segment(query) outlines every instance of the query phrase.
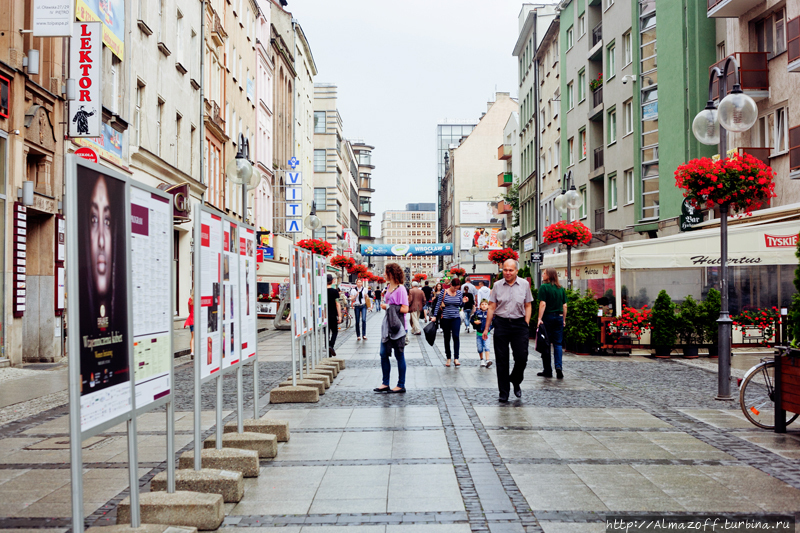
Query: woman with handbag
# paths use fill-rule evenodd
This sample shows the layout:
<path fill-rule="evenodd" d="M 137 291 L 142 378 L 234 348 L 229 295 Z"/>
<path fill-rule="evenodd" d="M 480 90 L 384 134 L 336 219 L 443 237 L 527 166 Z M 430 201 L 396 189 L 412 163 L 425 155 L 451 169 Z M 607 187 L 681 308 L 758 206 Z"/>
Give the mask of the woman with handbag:
<path fill-rule="evenodd" d="M 461 320 L 460 311 L 467 299 L 459 288 L 461 286 L 461 282 L 459 278 L 454 278 L 450 281 L 450 285 L 447 289 L 440 292 L 434 308 L 437 314 L 432 320 L 437 320 L 443 331 L 446 359 L 446 367 L 451 367 L 451 355 L 450 340 L 452 335 L 453 343 L 453 349 L 454 363 L 456 367 L 460 366 L 459 360 L 460 342 L 459 334 L 461 327 Z"/>
<path fill-rule="evenodd" d="M 406 365 L 404 353 L 406 335 L 405 324 L 405 315 L 409 312 L 408 295 L 403 285 L 404 279 L 403 269 L 397 263 L 388 263 L 385 268 L 388 284 L 381 308 L 386 310 L 383 320 L 381 331 L 381 343 L 380 352 L 382 372 L 382 385 L 374 390 L 375 392 L 406 393 L 405 385 Z M 395 388 L 390 388 L 390 374 L 391 370 L 390 357 L 393 351 L 397 360 L 399 376 L 398 383 Z"/>
<path fill-rule="evenodd" d="M 563 379 L 562 365 L 563 339 L 563 330 L 566 323 L 567 313 L 567 297 L 565 289 L 560 286 L 557 271 L 553 268 L 546 268 L 542 273 L 542 283 L 538 291 L 539 301 L 538 322 L 537 327 L 545 327 L 549 342 L 552 347 L 557 379 Z M 552 370 L 549 364 L 550 357 L 548 349 L 547 355 L 543 354 L 543 372 L 537 374 L 545 377 L 552 377 Z M 537 342 L 539 336 L 537 332 Z"/>
<path fill-rule="evenodd" d="M 356 288 L 351 289 L 350 296 L 351 302 L 353 306 L 355 314 L 355 323 L 357 340 L 366 340 L 366 327 L 367 309 L 369 298 L 367 289 L 363 285 L 362 279 L 358 279 L 356 283 Z"/>

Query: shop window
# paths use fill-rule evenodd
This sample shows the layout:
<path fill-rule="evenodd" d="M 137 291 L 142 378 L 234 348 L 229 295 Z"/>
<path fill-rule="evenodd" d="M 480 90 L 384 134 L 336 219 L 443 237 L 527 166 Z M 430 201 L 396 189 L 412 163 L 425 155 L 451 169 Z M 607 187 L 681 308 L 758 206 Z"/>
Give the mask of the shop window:
<path fill-rule="evenodd" d="M 9 81 L 7 78 L 0 76 L 0 116 L 8 118 L 9 112 L 9 102 L 10 88 Z"/>

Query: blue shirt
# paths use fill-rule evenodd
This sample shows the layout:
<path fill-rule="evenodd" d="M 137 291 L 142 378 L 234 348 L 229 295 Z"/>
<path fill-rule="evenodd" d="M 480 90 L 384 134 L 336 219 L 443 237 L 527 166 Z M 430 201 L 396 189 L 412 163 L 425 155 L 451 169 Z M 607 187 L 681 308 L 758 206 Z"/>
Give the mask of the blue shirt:
<path fill-rule="evenodd" d="M 471 319 L 471 323 L 474 327 L 477 335 L 482 335 L 486 325 L 486 321 L 488 313 L 481 310 L 477 310 L 474 314 Z M 493 330 L 493 324 L 490 324 L 489 331 Z M 475 324 L 478 321 L 480 321 L 480 325 Z"/>
<path fill-rule="evenodd" d="M 442 300 L 444 300 L 445 306 L 442 312 L 442 319 L 460 318 L 459 311 L 463 305 L 463 295 L 461 290 L 457 291 L 455 296 L 449 295 L 447 291 L 443 290 L 438 298 L 434 312 L 437 317 Z"/>

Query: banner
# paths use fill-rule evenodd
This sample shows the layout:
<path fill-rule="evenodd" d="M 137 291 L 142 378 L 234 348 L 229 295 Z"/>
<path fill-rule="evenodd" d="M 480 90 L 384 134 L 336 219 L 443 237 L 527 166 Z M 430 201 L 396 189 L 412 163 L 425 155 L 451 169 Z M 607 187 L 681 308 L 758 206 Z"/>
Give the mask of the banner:
<path fill-rule="evenodd" d="M 102 86 L 101 82 L 102 70 L 102 47 L 101 38 L 102 28 L 100 23 L 94 22 L 79 22 L 74 24 L 70 50 L 70 77 L 77 80 L 77 98 L 69 102 L 68 129 L 68 137 L 100 137 L 102 133 Z"/>
<path fill-rule="evenodd" d="M 122 134 L 114 129 L 106 123 L 102 123 L 101 128 L 101 135 L 94 138 L 73 138 L 72 141 L 77 145 L 90 148 L 96 152 L 102 158 L 120 167 L 126 167 L 122 154 Z"/>
<path fill-rule="evenodd" d="M 201 299 L 200 316 L 195 318 L 195 325 L 200 342 L 200 353 L 195 354 L 195 362 L 200 364 L 201 381 L 219 371 L 221 366 L 221 308 L 223 304 L 221 298 L 221 274 L 220 261 L 223 229 L 221 217 L 202 210 L 200 216 L 201 235 L 200 244 L 200 286 L 195 289 Z"/>
<path fill-rule="evenodd" d="M 96 21 L 102 23 L 102 41 L 120 60 L 124 60 L 124 52 L 125 4 L 124 0 L 77 0 L 76 19 L 83 21 L 92 22 Z"/>
<path fill-rule="evenodd" d="M 500 224 L 501 220 L 501 216 L 498 212 L 498 202 L 494 201 L 462 201 L 460 204 L 460 213 L 459 224 Z"/>
<path fill-rule="evenodd" d="M 453 255 L 453 249 L 454 247 L 452 243 L 433 243 L 429 244 L 413 244 L 409 245 L 405 244 L 379 244 L 361 245 L 361 254 L 365 256 L 393 256 L 397 257 L 418 256 L 440 256 Z"/>
<path fill-rule="evenodd" d="M 327 284 L 326 261 L 324 256 L 318 255 L 313 255 L 314 267 L 315 299 L 315 318 L 317 327 L 325 327 L 327 324 L 327 313 L 325 312 L 327 299 Z"/>
<path fill-rule="evenodd" d="M 239 325 L 241 321 L 239 305 L 239 279 L 240 275 L 239 266 L 239 226 L 235 221 L 223 220 L 223 238 L 221 298 L 221 347 L 222 367 L 223 371 L 237 364 L 240 360 L 240 329 Z"/>
<path fill-rule="evenodd" d="M 498 250 L 504 247 L 497 241 L 497 234 L 501 228 L 467 227 L 458 228 L 461 236 L 460 245 L 461 250 L 469 250 L 473 245 L 478 247 L 479 250 Z"/>

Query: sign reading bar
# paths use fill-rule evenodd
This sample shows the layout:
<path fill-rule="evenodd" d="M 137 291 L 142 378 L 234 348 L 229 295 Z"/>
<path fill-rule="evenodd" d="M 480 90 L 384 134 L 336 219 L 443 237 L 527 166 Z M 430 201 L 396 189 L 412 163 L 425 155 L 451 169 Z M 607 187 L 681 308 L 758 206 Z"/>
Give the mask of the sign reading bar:
<path fill-rule="evenodd" d="M 69 103 L 68 129 L 69 137 L 102 137 L 102 97 L 101 86 L 102 64 L 102 22 L 78 22 L 73 24 L 73 33 L 70 45 L 70 77 L 77 80 L 77 98 Z"/>

